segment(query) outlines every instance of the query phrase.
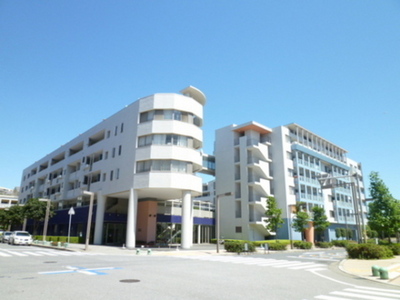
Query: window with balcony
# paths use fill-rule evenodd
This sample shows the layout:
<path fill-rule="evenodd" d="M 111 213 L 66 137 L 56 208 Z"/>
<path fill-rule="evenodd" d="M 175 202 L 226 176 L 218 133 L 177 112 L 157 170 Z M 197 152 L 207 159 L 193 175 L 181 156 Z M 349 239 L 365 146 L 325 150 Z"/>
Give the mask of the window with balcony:
<path fill-rule="evenodd" d="M 154 110 L 141 113 L 139 118 L 140 122 L 141 123 L 142 123 L 155 120 L 175 120 L 184 122 L 196 125 L 196 126 L 201 127 L 202 125 L 202 120 L 197 116 L 191 113 L 186 112 L 177 110 L 170 110 L 166 109 L 168 110 Z"/>
<path fill-rule="evenodd" d="M 144 161 L 141 161 L 137 162 L 137 166 L 136 171 L 138 173 L 153 171 L 177 172 L 180 173 L 191 173 L 192 169 L 192 164 L 188 162 L 175 160 L 148 160 Z"/>

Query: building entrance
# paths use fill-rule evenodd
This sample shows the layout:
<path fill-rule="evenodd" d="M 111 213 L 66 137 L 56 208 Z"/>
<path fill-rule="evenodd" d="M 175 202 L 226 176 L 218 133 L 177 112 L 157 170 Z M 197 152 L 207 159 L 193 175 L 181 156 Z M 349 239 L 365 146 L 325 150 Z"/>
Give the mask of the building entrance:
<path fill-rule="evenodd" d="M 121 246 L 125 243 L 126 233 L 126 223 L 104 223 L 104 230 L 103 243 L 106 245 Z"/>

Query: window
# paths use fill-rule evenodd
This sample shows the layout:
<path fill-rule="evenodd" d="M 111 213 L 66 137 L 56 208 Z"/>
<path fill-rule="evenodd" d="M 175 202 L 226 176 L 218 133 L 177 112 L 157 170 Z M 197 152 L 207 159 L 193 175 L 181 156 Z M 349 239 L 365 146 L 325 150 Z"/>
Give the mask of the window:
<path fill-rule="evenodd" d="M 238 233 L 242 233 L 242 227 L 240 226 L 236 226 L 235 228 L 235 232 Z"/>
<path fill-rule="evenodd" d="M 116 178 L 118 181 L 120 173 L 120 169 L 118 167 L 116 170 Z"/>
<path fill-rule="evenodd" d="M 191 164 L 187 162 L 175 160 L 146 160 L 148 161 L 143 161 L 137 162 L 137 173 L 152 171 L 167 171 L 183 173 L 189 173 L 191 169 L 189 167 Z"/>
<path fill-rule="evenodd" d="M 120 145 L 118 151 L 118 155 L 120 156 L 122 152 L 122 145 Z"/>
<path fill-rule="evenodd" d="M 241 218 L 242 216 L 241 203 L 240 201 L 236 201 L 235 204 L 235 217 L 237 218 Z"/>
<path fill-rule="evenodd" d="M 116 157 L 115 156 L 115 153 L 116 149 L 114 148 L 113 147 L 112 154 L 112 158 Z"/>
<path fill-rule="evenodd" d="M 102 181 L 105 182 L 106 178 L 106 173 L 103 173 L 103 176 Z"/>
<path fill-rule="evenodd" d="M 114 180 L 113 179 L 113 176 L 114 172 L 113 169 L 110 173 L 110 181 Z"/>
<path fill-rule="evenodd" d="M 115 126 L 115 131 L 114 135 L 116 136 L 118 132 L 118 126 Z"/>
<path fill-rule="evenodd" d="M 124 127 L 124 123 L 121 123 L 120 132 L 123 133 Z"/>
<path fill-rule="evenodd" d="M 105 154 L 105 160 L 108 159 L 108 151 L 106 151 Z"/>
<path fill-rule="evenodd" d="M 295 187 L 291 186 L 289 186 L 289 194 L 294 195 L 295 195 Z"/>
<path fill-rule="evenodd" d="M 107 131 L 107 138 L 110 138 L 110 131 Z"/>

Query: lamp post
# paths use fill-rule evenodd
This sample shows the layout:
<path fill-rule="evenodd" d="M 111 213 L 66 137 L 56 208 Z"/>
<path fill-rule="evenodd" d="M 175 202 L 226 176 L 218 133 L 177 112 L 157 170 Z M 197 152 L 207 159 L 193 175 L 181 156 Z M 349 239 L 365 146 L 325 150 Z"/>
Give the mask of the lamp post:
<path fill-rule="evenodd" d="M 39 199 L 39 201 L 47 202 L 46 209 L 45 219 L 44 222 L 43 237 L 43 241 L 46 241 L 46 237 L 47 233 L 48 225 L 50 210 L 51 199 L 45 199 L 41 198 L 43 199 Z"/>
<path fill-rule="evenodd" d="M 219 253 L 220 235 L 220 198 L 226 196 L 231 196 L 232 194 L 232 192 L 228 192 L 226 193 L 220 194 L 216 196 L 216 200 L 217 204 L 216 208 L 217 212 L 216 232 L 217 238 L 217 244 L 216 249 L 217 253 Z"/>
<path fill-rule="evenodd" d="M 86 236 L 85 249 L 84 249 L 85 251 L 88 250 L 91 227 L 91 224 L 93 208 L 94 197 L 95 193 L 93 192 L 87 191 L 83 191 L 84 196 L 85 195 L 89 195 L 90 196 L 90 200 L 88 216 L 87 227 Z"/>
<path fill-rule="evenodd" d="M 293 204 L 289 205 L 288 206 L 288 223 L 289 227 L 288 229 L 289 237 L 291 248 L 292 249 L 293 249 L 293 245 L 292 230 L 292 222 L 291 224 L 292 217 L 293 207 L 297 206 Z"/>
<path fill-rule="evenodd" d="M 362 242 L 364 239 L 364 233 L 363 235 L 364 228 L 364 224 L 363 215 L 360 216 L 359 206 L 362 214 L 361 194 L 357 197 L 356 184 L 359 185 L 357 173 L 353 173 L 355 174 L 333 177 L 329 177 L 328 174 L 321 176 L 317 178 L 320 184 L 322 189 L 331 189 L 337 186 L 336 180 L 340 178 L 350 178 L 355 180 L 349 183 L 344 183 L 350 185 L 352 192 L 353 201 L 355 212 L 356 222 L 356 226 L 358 234 L 358 240 Z M 347 226 L 347 220 L 345 215 L 345 221 Z M 359 218 L 361 216 L 361 222 Z"/>

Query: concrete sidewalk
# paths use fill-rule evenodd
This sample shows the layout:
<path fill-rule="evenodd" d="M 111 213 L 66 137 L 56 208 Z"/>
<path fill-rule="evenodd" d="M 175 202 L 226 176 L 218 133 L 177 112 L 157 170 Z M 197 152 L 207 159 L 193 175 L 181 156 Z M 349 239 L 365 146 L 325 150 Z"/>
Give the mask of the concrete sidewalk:
<path fill-rule="evenodd" d="M 216 250 L 216 245 L 212 244 L 194 244 L 190 250 L 181 249 L 178 245 L 162 248 L 154 247 L 150 248 L 140 247 L 130 250 L 123 247 L 99 245 L 89 245 L 87 251 L 84 244 L 69 244 L 67 248 L 48 246 L 40 246 L 43 247 L 48 247 L 61 250 L 82 252 L 123 255 L 156 255 L 168 256 L 191 255 L 237 255 L 234 253 L 228 253 L 221 246 L 218 254 Z M 395 285 L 400 287 L 400 256 L 396 256 L 395 258 L 383 260 L 368 260 L 346 259 L 342 260 L 339 265 L 339 269 L 345 273 L 371 280 L 388 284 Z M 383 267 L 389 269 L 389 279 L 380 279 L 380 277 L 372 276 L 372 266 Z M 296 250 L 287 250 L 290 251 L 298 251 Z M 263 251 L 259 253 L 265 253 Z"/>

